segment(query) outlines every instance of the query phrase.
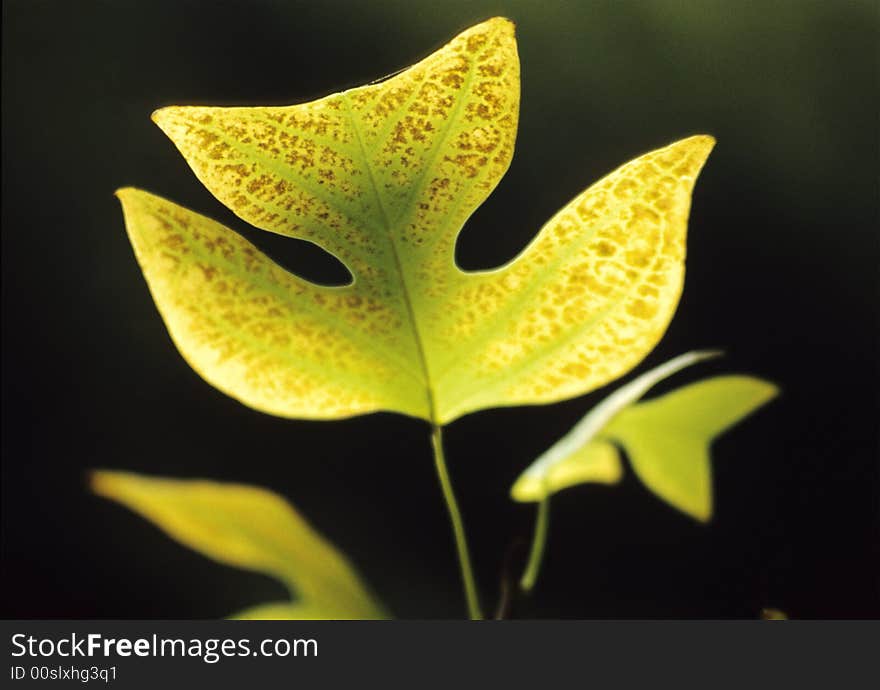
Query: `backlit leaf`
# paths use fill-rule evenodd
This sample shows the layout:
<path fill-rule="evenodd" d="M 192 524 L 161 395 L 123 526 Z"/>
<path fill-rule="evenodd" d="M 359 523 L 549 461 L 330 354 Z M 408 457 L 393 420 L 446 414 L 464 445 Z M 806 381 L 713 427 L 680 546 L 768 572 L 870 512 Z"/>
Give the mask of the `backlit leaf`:
<path fill-rule="evenodd" d="M 543 474 L 524 474 L 517 480 L 511 491 L 512 499 L 522 502 L 537 502 L 567 487 L 588 482 L 612 484 L 619 482 L 622 477 L 622 463 L 619 452 L 613 444 L 605 441 L 593 440 L 580 446 L 565 456 L 564 460 L 551 466 Z"/>
<path fill-rule="evenodd" d="M 521 475 L 512 488 L 511 495 L 514 500 L 525 502 L 539 501 L 566 487 L 585 482 L 616 483 L 622 476 L 619 455 L 613 445 L 596 439 L 609 422 L 624 409 L 637 401 L 660 381 L 689 366 L 720 355 L 719 351 L 693 351 L 679 356 L 646 372 L 615 391 L 593 408 L 564 436 L 534 461 Z"/>
<path fill-rule="evenodd" d="M 275 577 L 287 586 L 296 601 L 262 605 L 236 615 L 245 618 L 336 618 L 343 619 L 380 618 L 386 615 L 344 555 L 313 530 L 288 502 L 273 492 L 251 486 L 199 480 L 180 480 L 148 477 L 130 473 L 99 471 L 92 474 L 92 488 L 97 494 L 117 501 L 151 521 L 177 541 L 220 563 L 263 573 Z"/>
<path fill-rule="evenodd" d="M 340 259 L 354 275 L 352 284 L 342 287 L 320 287 L 288 273 L 231 230 L 196 213 L 137 189 L 120 190 L 128 232 L 156 303 L 180 352 L 207 381 L 251 407 L 280 416 L 331 419 L 380 410 L 395 411 L 443 424 L 469 412 L 489 407 L 551 402 L 586 393 L 626 373 L 652 349 L 670 322 L 682 288 L 687 221 L 693 184 L 714 143 L 710 136 L 694 136 L 635 159 L 583 192 L 553 217 L 518 257 L 498 270 L 465 273 L 454 264 L 455 241 L 465 221 L 497 185 L 512 158 L 519 106 L 519 67 L 512 23 L 497 17 L 471 28 L 415 66 L 384 81 L 295 106 L 244 108 L 174 106 L 158 110 L 153 116 L 209 190 L 242 219 L 262 229 L 314 242 Z"/>
<path fill-rule="evenodd" d="M 787 614 L 783 611 L 779 609 L 775 608 L 762 608 L 760 616 L 761 620 L 788 620 L 789 618 Z"/>
<path fill-rule="evenodd" d="M 237 612 L 227 618 L 235 620 L 314 620 L 337 619 L 332 615 L 332 609 L 315 605 L 287 602 L 276 602 L 256 606 Z"/>
<path fill-rule="evenodd" d="M 610 395 L 588 413 L 563 437 L 531 464 L 518 478 L 511 490 L 512 499 L 523 502 L 538 502 L 567 487 L 586 482 L 615 483 L 622 478 L 621 458 L 613 443 L 622 446 L 640 480 L 659 497 L 696 519 L 706 522 L 712 515 L 710 448 L 712 440 L 779 394 L 777 387 L 769 382 L 749 376 L 731 375 L 710 378 L 675 390 L 659 398 L 635 404 L 654 385 L 686 367 L 721 354 L 714 351 L 698 351 L 681 355 L 643 374 Z"/>
<path fill-rule="evenodd" d="M 671 505 L 701 521 L 707 521 L 712 515 L 712 489 L 710 459 L 710 447 L 712 440 L 778 395 L 778 387 L 768 382 L 751 376 L 729 375 L 715 377 L 686 386 L 658 398 L 638 404 L 623 411 L 604 429 L 603 436 L 620 443 L 625 449 L 636 474 L 647 487 Z"/>

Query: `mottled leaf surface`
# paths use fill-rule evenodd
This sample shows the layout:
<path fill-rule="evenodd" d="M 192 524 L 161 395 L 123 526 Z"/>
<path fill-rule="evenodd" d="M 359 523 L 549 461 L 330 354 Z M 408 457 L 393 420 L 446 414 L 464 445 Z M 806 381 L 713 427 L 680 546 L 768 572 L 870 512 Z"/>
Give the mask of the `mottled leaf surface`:
<path fill-rule="evenodd" d="M 384 612 L 346 557 L 314 530 L 288 502 L 273 492 L 252 486 L 201 480 L 184 480 L 157 478 L 122 472 L 99 471 L 92 474 L 92 486 L 95 493 L 119 502 L 152 522 L 177 541 L 220 563 L 271 575 L 286 585 L 296 601 L 265 604 L 237 614 L 239 618 L 363 619 L 386 617 Z"/>
<path fill-rule="evenodd" d="M 129 235 L 154 297 L 179 351 L 207 381 L 250 406 L 280 416 L 329 419 L 387 409 L 442 424 L 481 408 L 557 401 L 587 392 L 627 372 L 648 353 L 667 328 L 682 289 L 686 228 L 693 184 L 714 143 L 710 136 L 694 136 L 637 158 L 583 192 L 553 217 L 515 260 L 491 272 L 462 272 L 454 262 L 455 242 L 464 222 L 496 186 L 510 163 L 516 133 L 519 102 L 519 67 L 512 23 L 495 18 L 471 28 L 415 66 L 384 81 L 294 106 L 249 108 L 172 106 L 153 115 L 207 188 L 242 219 L 262 229 L 315 242 L 344 262 L 354 279 L 347 287 L 320 287 L 288 273 L 231 230 L 192 211 L 137 189 L 120 190 Z"/>

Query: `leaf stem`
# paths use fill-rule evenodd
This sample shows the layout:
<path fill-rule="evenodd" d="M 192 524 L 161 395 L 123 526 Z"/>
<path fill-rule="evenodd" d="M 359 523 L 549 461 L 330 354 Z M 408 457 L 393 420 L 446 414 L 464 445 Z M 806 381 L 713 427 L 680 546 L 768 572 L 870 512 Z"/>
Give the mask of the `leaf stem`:
<path fill-rule="evenodd" d="M 459 564 L 465 591 L 469 616 L 471 620 L 483 620 L 476 583 L 473 572 L 463 521 L 453 490 L 445 460 L 442 442 L 442 428 L 435 424 L 432 428 L 432 444 L 436 469 L 453 528 Z"/>
<path fill-rule="evenodd" d="M 545 496 L 538 504 L 538 510 L 533 539 L 530 551 L 528 563 L 520 581 L 520 589 L 527 594 L 534 588 L 543 560 L 549 526 L 549 496 Z"/>

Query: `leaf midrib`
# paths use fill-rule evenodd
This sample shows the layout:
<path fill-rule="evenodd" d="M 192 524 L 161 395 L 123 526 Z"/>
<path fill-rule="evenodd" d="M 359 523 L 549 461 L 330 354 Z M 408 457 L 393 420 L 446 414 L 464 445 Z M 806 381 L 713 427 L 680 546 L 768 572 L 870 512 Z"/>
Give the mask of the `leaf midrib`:
<path fill-rule="evenodd" d="M 362 135 L 348 98 L 348 92 L 343 92 L 341 96 L 346 108 L 346 112 L 357 140 L 376 203 L 380 209 L 399 282 L 411 331 L 422 371 L 428 405 L 429 421 L 433 424 L 439 424 L 433 387 L 425 349 L 399 253 L 394 237 L 393 227 L 374 176 L 373 167 L 367 154 Z M 417 182 L 413 186 L 396 219 L 400 220 L 411 205 L 416 194 L 422 187 L 429 170 L 433 168 L 459 115 L 465 99 L 461 96 L 467 93 L 473 78 L 474 61 L 471 59 L 465 82 L 450 116 L 429 155 L 429 159 Z"/>
<path fill-rule="evenodd" d="M 370 161 L 366 153 L 361 133 L 351 109 L 347 94 L 343 92 L 342 99 L 346 108 L 346 112 L 356 137 L 362 158 L 367 171 L 375 202 L 380 209 L 385 227 L 385 233 L 388 239 L 404 302 L 407 313 L 407 319 L 419 359 L 422 376 L 426 391 L 429 416 L 433 423 L 435 417 L 433 393 L 430 382 L 425 354 L 409 294 L 408 288 L 391 228 L 389 218 L 377 186 Z"/>

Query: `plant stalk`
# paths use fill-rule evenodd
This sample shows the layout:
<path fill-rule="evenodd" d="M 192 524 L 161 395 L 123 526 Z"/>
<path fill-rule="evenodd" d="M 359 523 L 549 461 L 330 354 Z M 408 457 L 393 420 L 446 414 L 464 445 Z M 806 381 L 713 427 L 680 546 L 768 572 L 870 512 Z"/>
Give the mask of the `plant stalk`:
<path fill-rule="evenodd" d="M 534 534 L 527 565 L 520 581 L 520 589 L 528 595 L 534 587 L 542 564 L 549 527 L 549 496 L 546 496 L 539 502 Z"/>
<path fill-rule="evenodd" d="M 442 428 L 437 425 L 432 425 L 432 444 L 436 469 L 451 521 L 456 545 L 458 559 L 465 591 L 469 616 L 471 620 L 482 620 L 483 616 L 480 605 L 478 592 L 474 576 L 462 517 L 453 490 L 445 460 L 442 442 Z"/>

